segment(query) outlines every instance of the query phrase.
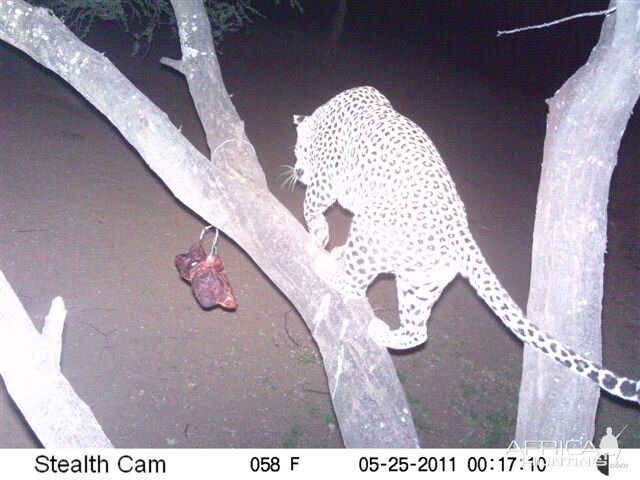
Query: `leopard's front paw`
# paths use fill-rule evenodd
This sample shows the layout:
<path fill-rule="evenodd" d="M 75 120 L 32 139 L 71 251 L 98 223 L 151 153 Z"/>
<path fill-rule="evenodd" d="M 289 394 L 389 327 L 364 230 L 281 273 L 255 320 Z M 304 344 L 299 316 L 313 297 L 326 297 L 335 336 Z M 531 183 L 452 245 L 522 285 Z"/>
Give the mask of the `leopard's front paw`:
<path fill-rule="evenodd" d="M 346 249 L 346 245 L 341 245 L 343 246 L 338 246 L 333 248 L 330 252 L 330 257 L 337 262 L 339 262 L 344 254 Z"/>
<path fill-rule="evenodd" d="M 307 222 L 309 232 L 312 238 L 313 243 L 317 248 L 324 249 L 327 244 L 329 240 L 329 227 L 327 222 L 324 216 L 320 215 Z"/>
<path fill-rule="evenodd" d="M 333 287 L 331 280 L 338 266 L 331 256 L 326 254 L 326 252 L 315 251 L 318 252 L 314 255 L 314 259 L 312 264 L 312 268 L 315 273 L 326 283 Z"/>
<path fill-rule="evenodd" d="M 312 266 L 313 271 L 330 287 L 348 298 L 356 299 L 357 298 L 361 298 L 362 295 L 355 294 L 349 290 L 349 282 L 345 282 L 345 273 L 343 272 L 341 263 L 335 260 L 332 255 L 327 255 L 326 252 L 321 252 L 315 256 Z"/>
<path fill-rule="evenodd" d="M 369 336 L 373 339 L 376 344 L 382 347 L 388 347 L 389 337 L 391 333 L 390 327 L 383 321 L 375 316 L 374 319 L 369 323 L 368 328 L 368 332 Z"/>
<path fill-rule="evenodd" d="M 342 259 L 343 247 L 338 247 L 333 249 L 330 254 L 314 245 L 309 242 L 306 247 L 307 251 L 313 258 L 312 267 L 313 271 L 330 287 L 349 299 L 361 299 L 366 297 L 366 285 L 362 285 L 356 282 L 345 272 L 343 260 Z"/>

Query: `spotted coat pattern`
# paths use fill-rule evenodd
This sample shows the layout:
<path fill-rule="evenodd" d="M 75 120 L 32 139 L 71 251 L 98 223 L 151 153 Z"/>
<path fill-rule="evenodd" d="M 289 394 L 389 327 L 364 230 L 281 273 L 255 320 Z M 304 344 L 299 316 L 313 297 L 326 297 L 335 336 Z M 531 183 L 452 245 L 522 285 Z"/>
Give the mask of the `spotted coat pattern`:
<path fill-rule="evenodd" d="M 325 248 L 330 232 L 323 212 L 336 201 L 354 214 L 347 243 L 331 251 L 332 262 L 321 261 L 327 256 L 319 255 L 315 268 L 327 283 L 347 296 L 361 298 L 365 296 L 367 287 L 379 273 L 395 274 L 401 327 L 393 331 L 380 319 L 373 320 L 368 332 L 379 345 L 394 349 L 407 349 L 421 344 L 427 340 L 427 323 L 432 307 L 450 281 L 459 273 L 466 277 L 479 295 L 517 337 L 573 371 L 590 379 L 612 394 L 640 403 L 639 381 L 618 376 L 569 349 L 530 322 L 502 286 L 484 258 L 470 232 L 464 207 L 444 162 L 426 133 L 413 122 L 395 111 L 387 99 L 373 87 L 359 87 L 342 92 L 307 117 L 293 116 L 297 126 L 296 163 L 293 169 L 293 178 L 307 186 L 304 204 L 304 216 L 315 248 Z"/>

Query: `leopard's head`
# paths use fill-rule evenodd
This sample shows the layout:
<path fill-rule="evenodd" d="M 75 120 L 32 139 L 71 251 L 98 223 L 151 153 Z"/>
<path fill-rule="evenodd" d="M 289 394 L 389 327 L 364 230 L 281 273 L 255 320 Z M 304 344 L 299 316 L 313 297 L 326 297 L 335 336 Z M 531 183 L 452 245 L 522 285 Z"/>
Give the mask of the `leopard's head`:
<path fill-rule="evenodd" d="M 313 159 L 312 148 L 315 126 L 315 122 L 312 116 L 293 115 L 293 120 L 297 127 L 297 139 L 295 149 L 296 162 L 292 171 L 292 176 L 298 181 L 307 186 L 313 174 Z"/>

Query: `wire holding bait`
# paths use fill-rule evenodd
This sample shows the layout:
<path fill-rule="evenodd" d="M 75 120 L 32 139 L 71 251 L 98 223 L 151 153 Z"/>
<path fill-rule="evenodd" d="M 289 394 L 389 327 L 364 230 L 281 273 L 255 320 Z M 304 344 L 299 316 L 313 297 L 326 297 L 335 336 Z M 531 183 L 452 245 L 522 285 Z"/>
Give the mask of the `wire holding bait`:
<path fill-rule="evenodd" d="M 217 255 L 217 249 L 216 245 L 218 240 L 219 234 L 219 230 L 215 227 L 211 225 L 204 227 L 200 235 L 200 242 L 202 242 L 204 237 L 210 230 L 215 229 L 214 237 L 212 243 L 210 255 Z"/>

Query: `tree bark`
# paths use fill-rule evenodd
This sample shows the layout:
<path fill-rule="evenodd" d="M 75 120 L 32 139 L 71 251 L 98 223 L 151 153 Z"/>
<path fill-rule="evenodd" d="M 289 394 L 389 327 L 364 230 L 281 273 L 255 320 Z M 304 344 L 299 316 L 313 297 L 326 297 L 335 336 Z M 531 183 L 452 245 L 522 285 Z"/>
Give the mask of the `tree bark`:
<path fill-rule="evenodd" d="M 108 448 L 112 446 L 89 407 L 80 399 L 60 370 L 61 340 L 66 312 L 62 299 L 58 296 L 53 300 L 50 312 L 46 318 L 42 334 L 38 333 L 24 308 L 2 272 L 0 270 L 0 373 L 10 394 L 34 432 L 45 448 Z"/>
<path fill-rule="evenodd" d="M 374 344 L 367 335 L 367 326 L 374 315 L 367 301 L 348 301 L 326 286 L 311 269 L 312 259 L 304 247 L 310 239 L 305 230 L 282 204 L 268 191 L 254 151 L 246 143 L 243 125 L 231 103 L 223 84 L 208 25 L 205 33 L 202 29 L 206 15 L 201 2 L 183 0 L 174 2 L 182 47 L 181 63 L 168 61 L 185 74 L 207 137 L 213 162 L 202 156 L 169 121 L 168 117 L 131 84 L 106 58 L 82 43 L 57 19 L 46 10 L 32 7 L 21 0 L 0 3 L 0 38 L 22 50 L 44 66 L 61 76 L 106 116 L 179 200 L 207 222 L 223 231 L 245 250 L 272 281 L 290 300 L 303 318 L 318 345 L 324 362 L 333 404 L 345 447 L 418 447 L 418 442 L 407 400 L 388 352 Z"/>
<path fill-rule="evenodd" d="M 640 93 L 640 1 L 612 1 L 618 10 L 605 18 L 600 38 L 589 59 L 558 91 L 550 101 L 541 182 L 538 197 L 533 244 L 531 286 L 527 311 L 530 320 L 595 362 L 601 363 L 601 319 L 608 196 L 611 176 L 617 161 L 617 153 L 622 135 Z M 593 437 L 599 390 L 592 382 L 576 375 L 525 345 L 516 439 L 521 444 L 526 440 L 575 440 L 590 441 Z"/>

